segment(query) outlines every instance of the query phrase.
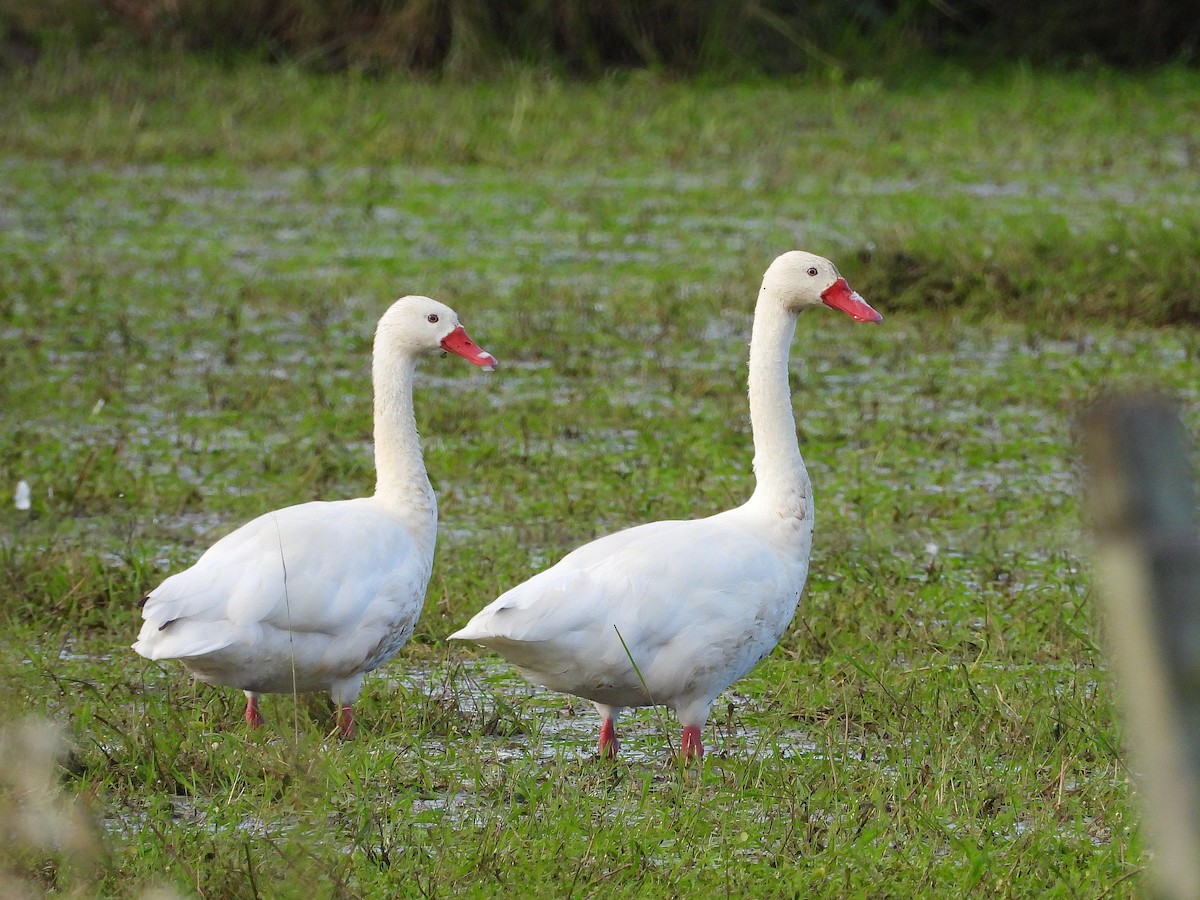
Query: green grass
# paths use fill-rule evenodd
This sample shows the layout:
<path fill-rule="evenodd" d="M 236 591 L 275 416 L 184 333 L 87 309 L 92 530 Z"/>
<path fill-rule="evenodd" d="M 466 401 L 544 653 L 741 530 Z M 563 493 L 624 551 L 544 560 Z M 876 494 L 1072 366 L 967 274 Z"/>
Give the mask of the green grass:
<path fill-rule="evenodd" d="M 1195 436 L 1200 337 L 1183 324 L 1199 315 L 1196 75 L 1051 77 L 1021 72 L 980 82 L 940 75 L 931 83 L 766 84 L 711 88 L 636 78 L 583 87 L 512 73 L 490 86 L 315 78 L 283 70 L 55 59 L 5 85 L 6 127 L 0 131 L 0 488 L 32 485 L 33 510 L 0 509 L 5 719 L 44 715 L 68 731 L 59 805 L 78 797 L 103 835 L 103 853 L 13 843 L 0 854 L 0 876 L 68 893 L 128 896 L 156 884 L 207 896 L 319 896 L 868 895 L 1130 896 L 1146 864 L 1085 560 L 1072 425 L 1080 406 L 1106 385 L 1154 381 L 1179 397 Z M 714 706 L 705 764 L 685 773 L 663 765 L 675 725 L 650 712 L 630 717 L 621 761 L 593 760 L 596 720 L 586 703 L 534 690 L 488 657 L 442 640 L 486 601 L 593 535 L 653 518 L 701 515 L 741 502 L 752 487 L 743 358 L 759 276 L 775 254 L 796 245 L 830 255 L 886 320 L 876 329 L 815 312 L 802 318 L 793 355 L 795 407 L 817 498 L 817 537 L 809 588 L 782 646 Z M 416 290 L 450 302 L 503 367 L 487 376 L 451 358 L 424 364 L 416 404 L 443 525 L 423 619 L 406 651 L 368 681 L 358 710 L 362 738 L 344 746 L 324 740 L 326 721 L 285 697 L 268 698 L 264 731 L 242 731 L 239 692 L 192 685 L 177 666 L 147 665 L 130 651 L 140 595 L 235 525 L 273 506 L 366 493 L 371 484 L 368 354 L 373 323 L 394 296 Z"/>
<path fill-rule="evenodd" d="M 762 269 L 748 249 L 806 244 L 860 257 L 859 281 L 888 295 L 892 310 L 955 306 L 1058 320 L 1101 314 L 1155 324 L 1198 320 L 1195 190 L 1200 75 L 1182 69 L 1134 79 L 1104 73 L 1054 78 L 1019 71 L 978 81 L 943 73 L 922 81 L 787 82 L 708 88 L 633 76 L 596 85 L 566 84 L 515 71 L 490 84 L 457 87 L 400 80 L 322 79 L 285 68 L 216 70 L 193 61 L 158 60 L 144 67 L 92 58 L 21 73 L 11 83 L 0 150 L 12 159 L 57 157 L 72 168 L 10 172 L 13 189 L 47 192 L 63 177 L 83 179 L 95 201 L 126 210 L 125 195 L 148 179 L 165 189 L 141 200 L 138 218 L 162 219 L 168 244 L 174 217 L 196 210 L 194 192 L 222 188 L 230 202 L 254 205 L 232 221 L 219 201 L 201 204 L 211 238 L 201 247 L 169 246 L 182 257 L 249 253 L 258 279 L 295 273 L 295 250 L 332 255 L 324 265 L 362 291 L 368 272 L 393 280 L 401 263 L 425 280 L 460 270 L 463 253 L 480 257 L 478 271 L 502 262 L 507 279 L 573 278 L 579 263 L 602 253 L 609 267 L 649 288 L 673 270 L 687 287 L 731 275 L 740 286 Z M 272 228 L 287 228 L 291 240 L 276 242 Z M 514 258 L 514 236 L 528 249 Z M 86 229 L 61 236 L 86 241 Z"/>

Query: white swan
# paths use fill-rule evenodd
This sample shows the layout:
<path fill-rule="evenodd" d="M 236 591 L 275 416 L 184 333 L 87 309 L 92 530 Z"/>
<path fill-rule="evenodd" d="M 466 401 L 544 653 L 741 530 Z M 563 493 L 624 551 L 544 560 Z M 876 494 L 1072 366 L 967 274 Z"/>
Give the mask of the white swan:
<path fill-rule="evenodd" d="M 365 674 L 388 661 L 409 639 L 417 622 L 432 567 L 437 526 L 437 502 L 424 466 L 411 400 L 417 357 L 443 349 L 480 366 L 493 367 L 497 361 L 469 339 L 454 310 L 427 297 L 409 296 L 397 300 L 381 318 L 375 335 L 373 364 L 376 489 L 373 496 L 332 502 L 309 502 L 266 513 L 219 540 L 190 568 L 167 579 L 143 600 L 143 624 L 133 649 L 150 660 L 177 659 L 200 681 L 242 688 L 247 698 L 245 720 L 254 728 L 263 722 L 257 705 L 260 693 L 330 691 L 337 710 L 337 726 L 343 738 L 354 734 L 352 708 Z"/>
<path fill-rule="evenodd" d="M 450 638 L 475 641 L 508 658 L 530 682 L 592 700 L 603 720 L 598 747 L 603 757 L 617 753 L 615 722 L 622 708 L 664 704 L 675 711 L 683 727 L 680 751 L 685 759 L 704 754 L 701 732 L 715 697 L 774 648 L 794 614 L 807 574 L 814 521 L 811 484 L 798 447 L 788 384 L 788 355 L 798 312 L 824 303 L 860 321 L 877 322 L 883 318 L 850 288 L 829 260 L 796 250 L 778 257 L 765 273 L 754 316 L 749 362 L 749 398 L 757 487 L 746 504 L 704 519 L 649 523 L 603 537 L 568 554 L 560 562 L 497 598 Z"/>

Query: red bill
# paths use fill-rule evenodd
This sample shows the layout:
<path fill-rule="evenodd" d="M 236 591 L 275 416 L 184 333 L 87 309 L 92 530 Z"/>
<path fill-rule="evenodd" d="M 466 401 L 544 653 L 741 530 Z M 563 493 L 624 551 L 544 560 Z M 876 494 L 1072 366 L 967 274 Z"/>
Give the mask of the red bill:
<path fill-rule="evenodd" d="M 844 278 L 840 278 L 821 294 L 822 301 L 829 307 L 843 312 L 860 322 L 871 322 L 876 323 L 882 321 L 882 315 L 872 308 L 857 292 L 852 290 Z"/>
<path fill-rule="evenodd" d="M 461 324 L 448 334 L 441 342 L 441 346 L 447 351 L 460 356 L 476 365 L 490 368 L 498 365 L 496 358 L 481 348 L 469 338 Z"/>

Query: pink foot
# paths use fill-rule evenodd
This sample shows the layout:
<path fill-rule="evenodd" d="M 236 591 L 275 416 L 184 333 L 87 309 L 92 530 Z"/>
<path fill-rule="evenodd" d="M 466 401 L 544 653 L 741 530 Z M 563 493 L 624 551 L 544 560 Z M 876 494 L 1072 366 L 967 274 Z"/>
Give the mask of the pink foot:
<path fill-rule="evenodd" d="M 619 748 L 619 743 L 616 735 L 614 722 L 610 717 L 603 721 L 600 733 L 599 742 L 599 754 L 601 758 L 615 758 Z"/>
<path fill-rule="evenodd" d="M 704 751 L 701 736 L 701 732 L 699 727 L 694 725 L 685 727 L 682 732 L 681 743 L 681 754 L 685 760 L 703 757 Z"/>
<path fill-rule="evenodd" d="M 355 735 L 355 729 L 351 705 L 347 704 L 340 706 L 337 717 L 337 727 L 340 739 L 345 740 L 352 739 Z"/>
<path fill-rule="evenodd" d="M 246 708 L 244 718 L 249 727 L 253 729 L 260 727 L 264 724 L 264 720 L 258 708 L 258 699 L 257 695 L 248 695 Z"/>

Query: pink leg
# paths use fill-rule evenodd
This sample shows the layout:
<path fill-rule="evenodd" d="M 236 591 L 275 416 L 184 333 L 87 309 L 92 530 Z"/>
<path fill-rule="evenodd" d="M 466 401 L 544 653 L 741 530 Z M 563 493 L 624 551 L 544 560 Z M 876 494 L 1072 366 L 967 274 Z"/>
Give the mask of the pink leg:
<path fill-rule="evenodd" d="M 615 758 L 619 748 L 619 743 L 617 739 L 614 722 L 612 718 L 605 718 L 602 723 L 599 740 L 599 754 L 601 758 Z"/>
<path fill-rule="evenodd" d="M 355 734 L 355 728 L 353 719 L 352 708 L 350 704 L 345 704 L 339 707 L 337 718 L 337 726 L 340 738 L 344 740 L 348 740 L 353 738 Z"/>
<path fill-rule="evenodd" d="M 245 692 L 247 700 L 246 710 L 244 716 L 245 721 L 252 729 L 260 727 L 264 724 L 264 720 L 258 708 L 258 703 L 259 695 L 252 692 Z"/>
<path fill-rule="evenodd" d="M 682 732 L 681 743 L 681 754 L 685 760 L 703 757 L 704 751 L 701 736 L 701 731 L 699 727 L 692 725 L 684 728 Z"/>

